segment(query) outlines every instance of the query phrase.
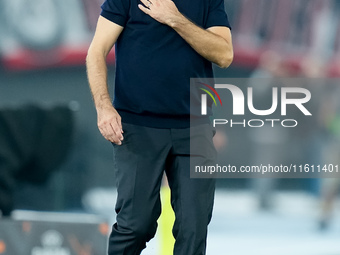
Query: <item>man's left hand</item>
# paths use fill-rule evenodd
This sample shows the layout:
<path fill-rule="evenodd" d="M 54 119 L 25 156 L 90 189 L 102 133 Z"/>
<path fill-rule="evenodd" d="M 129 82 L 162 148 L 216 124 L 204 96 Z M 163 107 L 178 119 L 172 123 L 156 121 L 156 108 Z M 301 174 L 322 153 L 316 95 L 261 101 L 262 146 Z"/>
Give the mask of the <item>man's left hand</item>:
<path fill-rule="evenodd" d="M 171 26 L 172 24 L 180 19 L 182 15 L 181 14 L 178 10 L 175 4 L 172 0 L 141 0 L 141 1 L 144 5 L 140 4 L 137 6 L 145 13 L 150 16 L 154 19 L 161 23 Z"/>

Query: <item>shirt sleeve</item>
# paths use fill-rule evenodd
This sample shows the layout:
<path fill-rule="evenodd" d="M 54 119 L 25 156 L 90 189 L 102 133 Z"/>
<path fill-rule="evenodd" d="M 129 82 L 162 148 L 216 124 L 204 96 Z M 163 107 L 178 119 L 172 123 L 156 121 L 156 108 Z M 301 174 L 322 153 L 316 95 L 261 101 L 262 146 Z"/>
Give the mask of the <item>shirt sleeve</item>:
<path fill-rule="evenodd" d="M 231 26 L 229 22 L 227 14 L 225 10 L 224 0 L 208 0 L 210 1 L 209 8 L 209 12 L 205 28 L 207 28 L 215 26 L 225 26 L 230 28 L 231 30 Z"/>
<path fill-rule="evenodd" d="M 124 27 L 126 24 L 128 17 L 128 0 L 105 0 L 101 7 L 102 8 L 101 15 L 102 16 L 107 19 L 119 25 Z"/>

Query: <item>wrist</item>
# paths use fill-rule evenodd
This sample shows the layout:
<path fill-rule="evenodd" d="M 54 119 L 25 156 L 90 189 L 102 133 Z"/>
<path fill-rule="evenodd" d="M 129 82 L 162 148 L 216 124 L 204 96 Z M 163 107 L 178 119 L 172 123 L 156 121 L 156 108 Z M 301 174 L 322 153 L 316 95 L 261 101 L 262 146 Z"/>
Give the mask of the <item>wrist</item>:
<path fill-rule="evenodd" d="M 167 23 L 167 25 L 174 29 L 184 23 L 186 19 L 178 10 L 177 14 L 173 15 L 169 20 Z"/>
<path fill-rule="evenodd" d="M 104 109 L 108 107 L 112 107 L 112 104 L 111 99 L 109 95 L 103 95 L 99 96 L 96 100 L 95 98 L 95 105 L 97 109 L 97 110 Z"/>

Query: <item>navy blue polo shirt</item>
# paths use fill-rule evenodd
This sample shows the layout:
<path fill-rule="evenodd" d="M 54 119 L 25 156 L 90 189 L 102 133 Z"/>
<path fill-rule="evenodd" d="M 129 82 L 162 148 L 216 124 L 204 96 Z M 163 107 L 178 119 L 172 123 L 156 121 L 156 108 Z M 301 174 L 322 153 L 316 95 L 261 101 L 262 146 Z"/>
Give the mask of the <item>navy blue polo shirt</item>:
<path fill-rule="evenodd" d="M 189 126 L 190 112 L 190 78 L 213 77 L 212 64 L 200 55 L 182 38 L 170 27 L 160 23 L 141 11 L 138 7 L 140 0 L 106 0 L 102 6 L 101 16 L 115 23 L 124 27 L 124 28 L 115 45 L 116 59 L 115 87 L 113 104 L 121 116 L 123 122 L 138 125 L 159 128 L 184 128 Z M 197 25 L 205 29 L 214 26 L 223 26 L 230 27 L 227 15 L 224 8 L 224 0 L 173 0 L 181 13 Z"/>

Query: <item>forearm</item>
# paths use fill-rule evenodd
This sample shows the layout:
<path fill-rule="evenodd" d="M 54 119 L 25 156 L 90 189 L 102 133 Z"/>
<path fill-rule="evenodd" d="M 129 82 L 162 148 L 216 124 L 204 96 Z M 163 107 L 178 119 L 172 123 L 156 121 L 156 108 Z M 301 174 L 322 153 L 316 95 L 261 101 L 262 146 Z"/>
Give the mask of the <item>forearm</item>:
<path fill-rule="evenodd" d="M 123 29 L 123 27 L 112 22 L 100 16 L 98 20 L 96 31 L 88 51 L 86 59 L 87 73 L 89 84 L 97 112 L 97 124 L 100 131 L 104 138 L 113 143 L 121 145 L 123 139 L 121 117 L 112 105 L 108 89 L 107 77 L 108 75 L 107 71 L 106 58 Z"/>
<path fill-rule="evenodd" d="M 170 0 L 141 0 L 142 4 L 137 5 L 146 14 L 150 16 L 159 22 L 167 25 L 171 27 L 199 54 L 208 60 L 224 68 L 228 67 L 231 63 L 233 59 L 233 52 L 231 36 L 229 28 L 222 26 L 217 26 L 211 27 L 206 30 L 194 24 L 179 12 L 174 2 Z"/>
<path fill-rule="evenodd" d="M 111 104 L 111 101 L 108 89 L 107 80 L 107 72 L 106 57 L 103 53 L 96 52 L 90 48 L 86 60 L 87 74 L 90 88 L 94 103 L 97 110 L 101 108 L 105 107 L 105 105 Z"/>
<path fill-rule="evenodd" d="M 116 144 L 121 145 L 123 140 L 121 119 L 119 115 L 112 105 L 110 97 L 108 90 L 107 81 L 107 70 L 106 59 L 107 53 L 103 53 L 97 52 L 90 47 L 86 60 L 87 71 L 88 79 L 95 106 L 97 111 L 97 121 L 98 127 L 100 131 L 104 138 L 111 142 Z"/>
<path fill-rule="evenodd" d="M 208 60 L 214 63 L 223 68 L 227 68 L 231 64 L 233 57 L 233 53 L 232 44 L 222 37 L 202 28 L 201 28 L 193 23 L 181 14 L 179 13 L 168 25 L 173 28 L 195 51 Z"/>

